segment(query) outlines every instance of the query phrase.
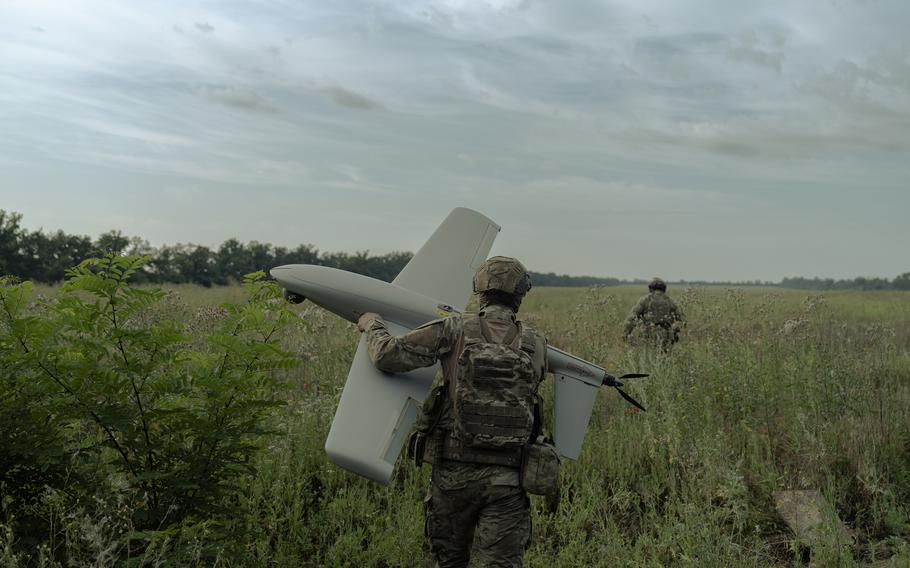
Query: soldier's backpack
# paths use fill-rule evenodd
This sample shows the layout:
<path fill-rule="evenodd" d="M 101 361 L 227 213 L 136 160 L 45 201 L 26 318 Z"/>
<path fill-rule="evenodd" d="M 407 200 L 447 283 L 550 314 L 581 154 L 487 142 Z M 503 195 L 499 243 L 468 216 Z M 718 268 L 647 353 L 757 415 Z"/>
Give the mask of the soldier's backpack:
<path fill-rule="evenodd" d="M 522 348 L 522 331 L 520 321 L 508 332 L 501 343 L 493 342 L 487 324 L 481 315 L 466 313 L 464 323 L 464 349 L 458 361 L 454 387 L 450 389 L 453 401 L 453 423 L 452 434 L 456 440 L 470 447 L 489 449 L 516 449 L 528 443 L 534 428 L 537 379 L 531 358 Z"/>
<path fill-rule="evenodd" d="M 646 314 L 646 321 L 651 324 L 663 327 L 670 327 L 675 320 L 674 313 L 674 307 L 670 299 L 664 295 L 652 293 L 648 297 L 648 302 Z"/>

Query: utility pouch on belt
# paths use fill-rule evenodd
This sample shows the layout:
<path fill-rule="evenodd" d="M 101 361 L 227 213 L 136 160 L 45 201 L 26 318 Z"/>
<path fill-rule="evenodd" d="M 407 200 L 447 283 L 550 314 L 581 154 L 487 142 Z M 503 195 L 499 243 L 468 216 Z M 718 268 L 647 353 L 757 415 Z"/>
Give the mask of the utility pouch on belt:
<path fill-rule="evenodd" d="M 559 474 L 560 458 L 555 445 L 543 436 L 538 436 L 535 442 L 529 444 L 524 447 L 520 476 L 521 486 L 529 493 L 539 495 L 556 496 L 559 491 Z"/>
<path fill-rule="evenodd" d="M 419 468 L 425 461 L 431 464 L 435 463 L 433 457 L 435 448 L 427 448 L 427 444 L 443 413 L 448 386 L 447 382 L 443 382 L 432 389 L 421 407 L 421 412 L 416 419 L 411 433 L 407 442 L 407 457 L 415 462 Z"/>
<path fill-rule="evenodd" d="M 427 436 L 421 432 L 413 431 L 410 435 L 407 441 L 407 458 L 415 463 L 419 467 L 423 465 Z"/>
<path fill-rule="evenodd" d="M 413 426 L 413 431 L 426 434 L 435 428 L 438 423 L 442 413 L 448 387 L 446 383 L 441 383 L 432 389 L 421 406 L 421 410 L 416 419 Z"/>

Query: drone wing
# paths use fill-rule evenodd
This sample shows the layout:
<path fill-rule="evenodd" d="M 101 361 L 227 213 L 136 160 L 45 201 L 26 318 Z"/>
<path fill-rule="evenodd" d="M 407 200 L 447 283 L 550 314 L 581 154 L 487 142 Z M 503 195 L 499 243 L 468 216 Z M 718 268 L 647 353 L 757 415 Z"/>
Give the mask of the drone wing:
<path fill-rule="evenodd" d="M 393 284 L 436 299 L 459 311 L 464 309 L 472 293 L 471 283 L 475 272 L 486 259 L 500 228 L 496 223 L 478 212 L 464 208 L 455 208 L 394 280 Z"/>
<path fill-rule="evenodd" d="M 399 454 L 418 411 L 432 384 L 438 365 L 405 373 L 390 374 L 379 371 L 370 360 L 364 335 L 360 340 L 325 446 L 329 458 L 341 467 L 383 484 L 388 483 Z M 385 322 L 393 335 L 405 334 L 409 329 L 390 322 Z"/>
<path fill-rule="evenodd" d="M 387 374 L 376 369 L 367 353 L 366 338 L 362 336 L 347 378 L 325 446 L 327 454 L 333 462 L 349 470 L 380 483 L 387 484 L 413 421 L 432 384 L 438 365 L 405 373 Z M 487 257 L 500 227 L 486 217 L 470 209 L 454 209 L 392 283 L 440 301 L 438 317 L 463 310 L 472 292 L 471 283 L 474 272 Z M 390 333 L 400 336 L 410 330 L 410 326 L 393 320 L 388 314 L 384 314 Z"/>
<path fill-rule="evenodd" d="M 605 374 L 605 369 L 549 345 L 547 350 L 548 370 L 554 374 L 555 386 L 554 425 L 554 442 L 561 456 L 571 459 L 577 459 L 580 454 L 594 404 Z"/>

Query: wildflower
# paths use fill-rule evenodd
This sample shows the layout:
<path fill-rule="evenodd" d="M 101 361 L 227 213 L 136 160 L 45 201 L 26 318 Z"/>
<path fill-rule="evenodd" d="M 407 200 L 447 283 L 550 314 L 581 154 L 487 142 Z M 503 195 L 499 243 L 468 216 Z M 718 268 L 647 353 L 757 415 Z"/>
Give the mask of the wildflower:
<path fill-rule="evenodd" d="M 780 333 L 786 335 L 790 335 L 804 327 L 808 320 L 804 318 L 797 319 L 793 319 L 787 320 L 781 328 Z"/>

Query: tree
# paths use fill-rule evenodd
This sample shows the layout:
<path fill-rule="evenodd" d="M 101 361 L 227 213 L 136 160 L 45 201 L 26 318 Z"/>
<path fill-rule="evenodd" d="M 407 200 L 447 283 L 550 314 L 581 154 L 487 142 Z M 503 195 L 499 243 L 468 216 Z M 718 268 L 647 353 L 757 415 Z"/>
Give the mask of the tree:
<path fill-rule="evenodd" d="M 14 212 L 10 213 L 0 209 L 0 275 L 11 275 L 21 277 L 25 277 L 23 261 L 20 249 L 24 232 L 20 225 L 22 215 Z"/>
<path fill-rule="evenodd" d="M 907 272 L 900 275 L 893 280 L 892 287 L 898 290 L 910 290 L 910 272 Z"/>
<path fill-rule="evenodd" d="M 282 378 L 300 359 L 280 347 L 284 331 L 301 321 L 281 299 L 281 288 L 262 273 L 245 276 L 246 302 L 222 305 L 211 329 L 192 343 L 187 322 L 174 319 L 163 301 L 169 294 L 161 289 L 131 286 L 130 281 L 148 258 L 112 255 L 88 260 L 68 272 L 68 278 L 54 302 L 36 302 L 32 283 L 0 278 L 0 449 L 0 522 L 9 524 L 28 539 L 13 545 L 26 550 L 49 539 L 57 555 L 67 554 L 53 504 L 43 496 L 53 493 L 65 509 L 102 516 L 120 528 L 105 536 L 121 548 L 104 551 L 122 560 L 151 536 L 175 534 L 171 527 L 237 514 L 238 501 L 228 501 L 240 476 L 253 472 L 251 457 L 273 432 L 266 420 L 282 402 Z M 0 565 L 8 557 L 0 544 Z"/>
<path fill-rule="evenodd" d="M 250 256 L 246 247 L 235 238 L 231 238 L 221 244 L 215 256 L 215 264 L 216 270 L 220 279 L 237 281 L 244 274 L 253 272 L 250 260 Z"/>
<path fill-rule="evenodd" d="M 111 230 L 99 236 L 95 243 L 96 255 L 101 256 L 101 255 L 112 254 L 118 255 L 123 254 L 131 242 L 130 238 L 125 236 L 118 230 Z"/>
<path fill-rule="evenodd" d="M 196 283 L 209 287 L 214 284 L 226 284 L 225 279 L 216 274 L 214 255 L 208 247 L 197 245 L 189 244 L 185 245 L 178 245 L 174 258 L 174 265 L 182 281 Z"/>
<path fill-rule="evenodd" d="M 66 270 L 78 264 L 91 255 L 93 247 L 90 237 L 77 235 L 69 235 L 60 230 L 48 235 L 40 231 L 24 235 L 22 242 L 22 248 L 25 270 L 23 276 L 30 279 L 45 282 L 57 282 L 63 280 Z"/>

